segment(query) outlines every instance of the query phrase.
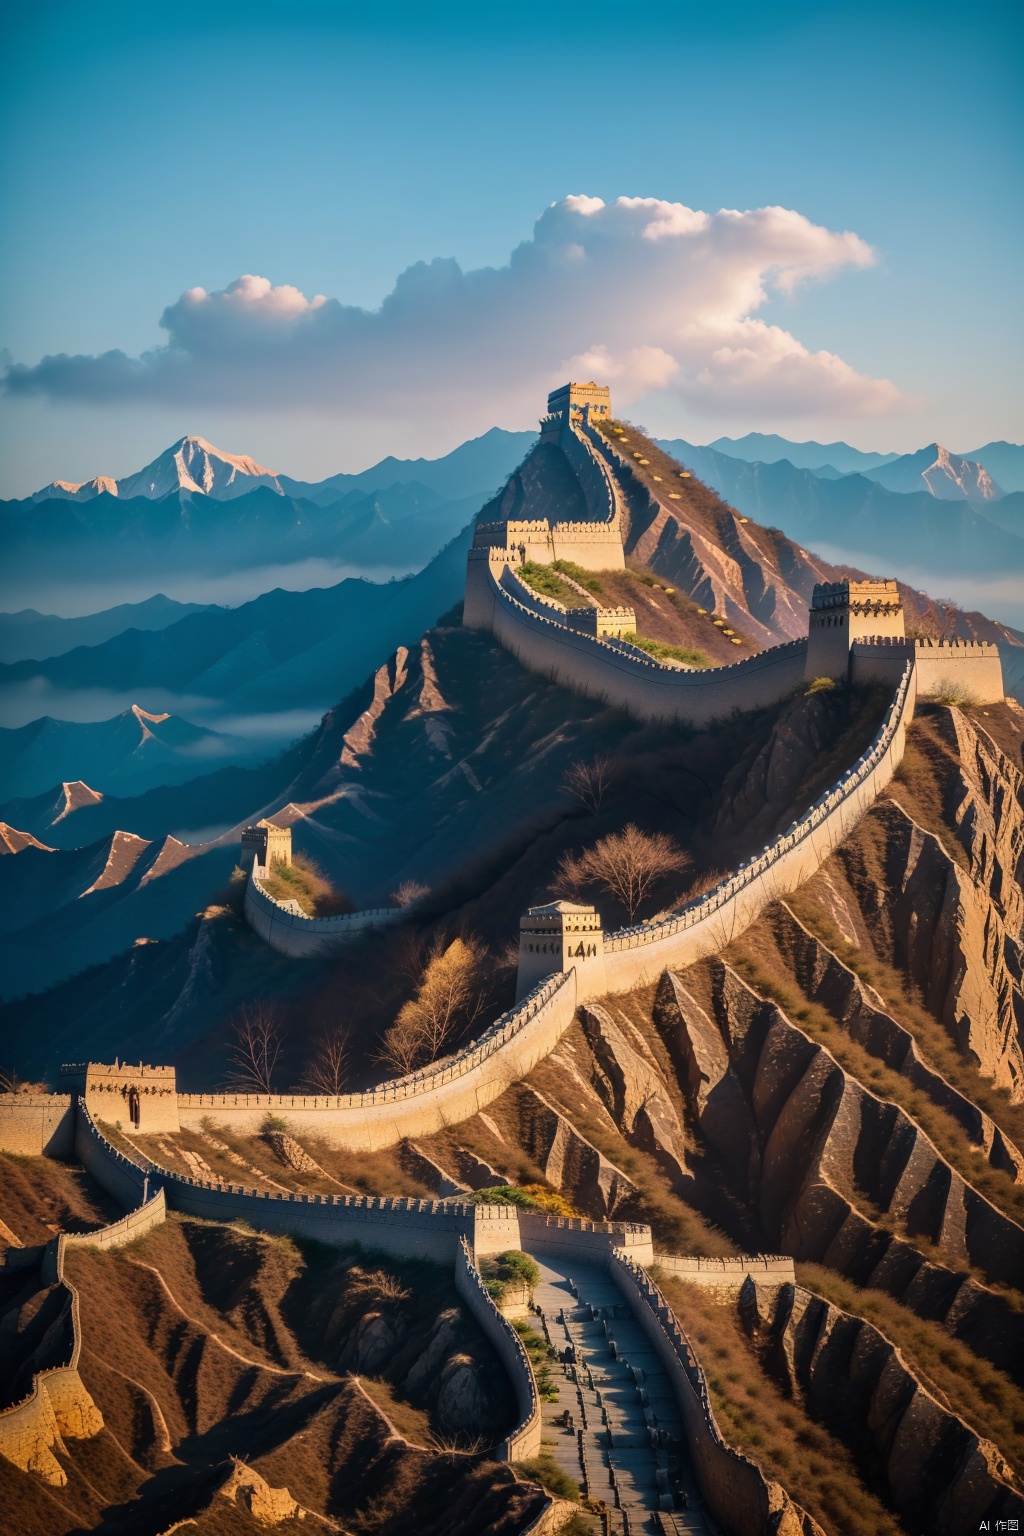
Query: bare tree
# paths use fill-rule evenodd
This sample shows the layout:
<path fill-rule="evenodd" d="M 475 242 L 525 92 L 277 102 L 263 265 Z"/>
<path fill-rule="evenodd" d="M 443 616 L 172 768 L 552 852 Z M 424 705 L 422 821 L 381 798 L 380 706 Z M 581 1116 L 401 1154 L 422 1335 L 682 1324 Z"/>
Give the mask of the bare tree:
<path fill-rule="evenodd" d="M 379 1059 L 399 1076 L 405 1076 L 413 1072 L 423 1059 L 423 1042 L 421 1034 L 408 1019 L 403 1019 L 400 1011 L 398 1018 L 384 1033 L 378 1053 Z"/>
<path fill-rule="evenodd" d="M 390 894 L 390 898 L 397 907 L 403 908 L 411 906 L 425 897 L 429 894 L 430 888 L 414 879 L 407 879 L 399 884 L 395 891 Z"/>
<path fill-rule="evenodd" d="M 327 1029 L 321 1037 L 319 1044 L 307 1064 L 304 1082 L 317 1093 L 336 1098 L 343 1093 L 349 1075 L 350 1047 L 350 1033 L 344 1025 L 337 1023 Z"/>
<path fill-rule="evenodd" d="M 682 870 L 690 861 L 667 833 L 644 833 L 630 822 L 621 832 L 610 834 L 578 855 L 567 853 L 562 856 L 555 881 L 556 889 L 568 894 L 576 893 L 582 886 L 595 885 L 613 895 L 626 910 L 631 921 L 660 878 L 671 872 Z"/>
<path fill-rule="evenodd" d="M 380 1054 L 382 1059 L 403 1074 L 436 1059 L 454 1033 L 473 1024 L 483 1005 L 480 978 L 484 949 L 475 939 L 457 937 L 449 943 L 439 936 L 430 948 L 418 982 L 415 996 L 402 1006 L 393 1025 L 385 1033 Z"/>
<path fill-rule="evenodd" d="M 953 599 L 937 599 L 937 607 L 945 610 L 941 619 L 939 637 L 941 641 L 949 641 L 956 637 L 961 610 L 958 604 Z"/>
<path fill-rule="evenodd" d="M 230 1086 L 242 1091 L 270 1094 L 274 1093 L 273 1078 L 282 1048 L 282 1030 L 278 1011 L 273 1003 L 260 1000 L 243 1006 L 234 1027 L 234 1038 L 228 1082 Z"/>
<path fill-rule="evenodd" d="M 562 779 L 562 787 L 578 801 L 582 806 L 595 815 L 599 810 L 612 781 L 612 766 L 610 757 L 603 752 L 589 760 L 581 759 L 570 765 Z"/>

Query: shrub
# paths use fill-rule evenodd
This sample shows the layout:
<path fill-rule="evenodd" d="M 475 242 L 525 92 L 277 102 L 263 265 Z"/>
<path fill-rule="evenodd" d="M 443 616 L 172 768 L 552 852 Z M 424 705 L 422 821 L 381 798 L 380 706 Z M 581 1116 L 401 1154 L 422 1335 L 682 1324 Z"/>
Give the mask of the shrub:
<path fill-rule="evenodd" d="M 953 678 L 946 677 L 939 680 L 934 691 L 926 696 L 929 702 L 948 707 L 965 707 L 976 702 L 975 695 L 966 684 Z"/>
<path fill-rule="evenodd" d="M 710 668 L 711 662 L 706 653 L 696 648 L 666 643 L 640 636 L 634 632 L 625 632 L 622 637 L 624 641 L 660 660 L 675 660 L 697 668 Z"/>
<path fill-rule="evenodd" d="M 471 1199 L 476 1203 L 512 1204 L 524 1208 L 540 1209 L 558 1215 L 570 1217 L 576 1214 L 570 1203 L 558 1192 L 538 1184 L 493 1186 L 475 1191 Z"/>
<path fill-rule="evenodd" d="M 481 1271 L 486 1289 L 499 1305 L 510 1289 L 524 1284 L 531 1294 L 539 1282 L 540 1274 L 539 1268 L 533 1259 L 519 1250 L 509 1250 L 499 1255 L 485 1258 L 481 1261 Z"/>
<path fill-rule="evenodd" d="M 517 569 L 517 573 L 526 584 L 541 595 L 553 599 L 568 608 L 579 607 L 581 602 L 579 595 L 561 579 L 553 568 L 533 561 L 527 561 Z"/>
<path fill-rule="evenodd" d="M 579 585 L 589 592 L 597 596 L 603 596 L 603 589 L 601 584 L 592 573 L 570 560 L 559 559 L 552 563 L 552 569 L 569 577 Z"/>
<path fill-rule="evenodd" d="M 538 1482 L 550 1492 L 558 1497 L 578 1502 L 580 1498 L 580 1489 L 577 1483 L 557 1465 L 550 1452 L 544 1451 L 533 1460 L 516 1464 L 516 1471 L 525 1479 Z"/>
<path fill-rule="evenodd" d="M 835 678 L 824 676 L 820 676 L 813 679 L 805 691 L 807 695 L 833 691 L 838 688 L 838 684 Z"/>

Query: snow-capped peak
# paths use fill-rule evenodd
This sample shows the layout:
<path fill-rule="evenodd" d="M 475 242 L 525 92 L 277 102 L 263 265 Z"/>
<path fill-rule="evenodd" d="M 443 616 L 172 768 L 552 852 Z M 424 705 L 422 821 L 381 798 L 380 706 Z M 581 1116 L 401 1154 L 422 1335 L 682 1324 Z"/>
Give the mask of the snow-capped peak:
<path fill-rule="evenodd" d="M 118 480 L 102 476 L 86 482 L 57 481 L 34 494 L 33 500 L 59 499 L 85 501 L 104 493 L 124 499 L 138 497 L 157 499 L 179 492 L 201 494 L 217 499 L 230 499 L 264 485 L 281 496 L 285 493 L 276 473 L 248 456 L 226 454 L 201 436 L 186 435 L 141 470 Z"/>

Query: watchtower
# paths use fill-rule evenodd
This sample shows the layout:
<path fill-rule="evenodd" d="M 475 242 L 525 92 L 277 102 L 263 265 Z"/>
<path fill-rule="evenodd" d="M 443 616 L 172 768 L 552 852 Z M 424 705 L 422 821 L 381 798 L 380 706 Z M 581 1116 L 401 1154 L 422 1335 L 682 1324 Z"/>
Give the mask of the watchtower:
<path fill-rule="evenodd" d="M 844 580 L 840 582 L 814 585 L 810 610 L 806 670 L 806 678 L 829 677 L 846 682 L 849 671 L 850 649 L 856 640 L 881 638 L 900 639 L 905 637 L 904 616 L 896 580 Z"/>
<path fill-rule="evenodd" d="M 517 998 L 524 996 L 547 976 L 576 968 L 581 979 L 586 978 L 586 995 L 599 997 L 605 989 L 604 935 L 601 917 L 594 907 L 559 901 L 529 909 L 521 919 L 517 984 Z"/>
<path fill-rule="evenodd" d="M 243 828 L 241 834 L 242 866 L 249 869 L 255 856 L 262 867 L 269 868 L 275 864 L 292 865 L 292 827 L 279 827 L 264 818 L 257 823 Z"/>
<path fill-rule="evenodd" d="M 571 421 L 580 421 L 588 412 L 592 419 L 608 419 L 611 415 L 610 392 L 609 386 L 601 386 L 592 380 L 585 383 L 570 382 L 560 387 L 548 395 L 548 412 L 552 415 L 568 415 Z"/>
<path fill-rule="evenodd" d="M 93 1117 L 111 1123 L 121 1122 L 125 1129 L 145 1134 L 155 1132 L 177 1132 L 179 1128 L 175 1068 L 167 1066 L 132 1065 L 115 1060 L 114 1064 L 83 1063 L 61 1066 L 61 1076 L 70 1091 L 84 1098 L 86 1106 Z"/>

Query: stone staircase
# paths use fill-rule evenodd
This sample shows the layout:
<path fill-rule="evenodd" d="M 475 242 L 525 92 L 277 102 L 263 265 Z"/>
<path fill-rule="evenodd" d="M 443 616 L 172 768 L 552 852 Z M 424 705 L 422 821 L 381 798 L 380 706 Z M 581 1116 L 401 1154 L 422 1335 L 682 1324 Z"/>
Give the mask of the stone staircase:
<path fill-rule="evenodd" d="M 542 1274 L 534 1298 L 542 1329 L 562 1362 L 551 1371 L 559 1391 L 558 1403 L 543 1403 L 543 1444 L 563 1470 L 579 1484 L 586 1498 L 605 1504 L 604 1510 L 593 1518 L 593 1531 L 622 1536 L 714 1536 L 716 1529 L 704 1508 L 688 1458 L 678 1409 L 667 1374 L 644 1332 L 609 1275 L 599 1267 L 534 1255 Z"/>

